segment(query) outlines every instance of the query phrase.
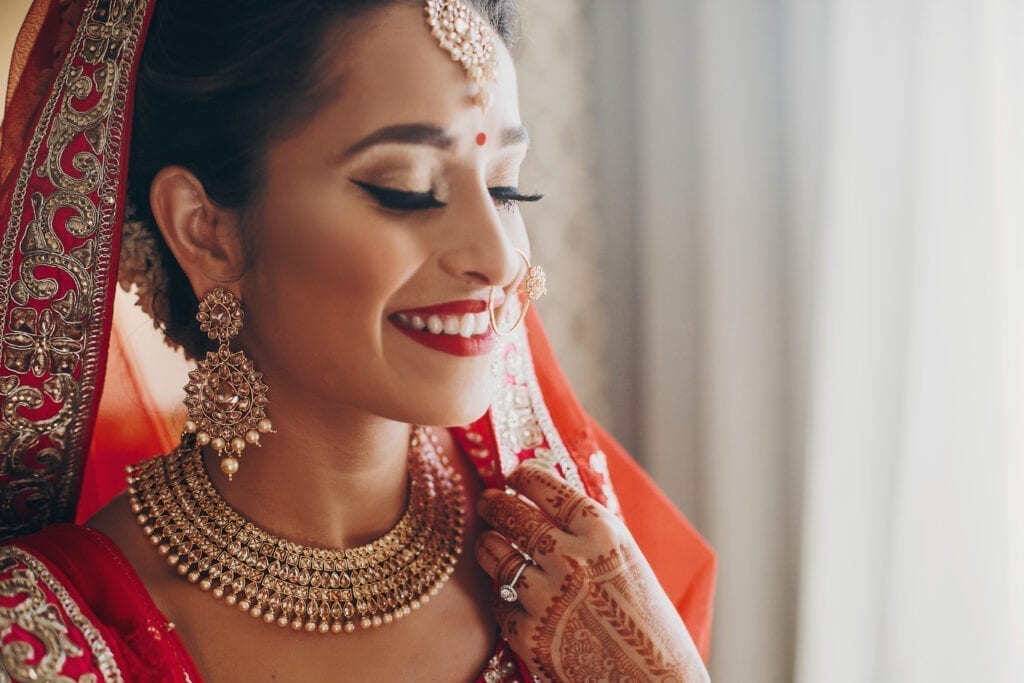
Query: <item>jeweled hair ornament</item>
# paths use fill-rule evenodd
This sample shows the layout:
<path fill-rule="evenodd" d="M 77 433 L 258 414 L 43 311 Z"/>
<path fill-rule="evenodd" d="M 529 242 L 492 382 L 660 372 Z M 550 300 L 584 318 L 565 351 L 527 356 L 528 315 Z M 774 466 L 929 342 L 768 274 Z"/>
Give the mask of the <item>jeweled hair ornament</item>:
<path fill-rule="evenodd" d="M 472 93 L 475 104 L 486 112 L 494 98 L 489 85 L 496 81 L 497 67 L 497 53 L 495 35 L 484 19 L 459 0 L 427 0 L 425 7 L 428 22 L 434 36 L 455 61 L 462 65 L 472 83 Z"/>

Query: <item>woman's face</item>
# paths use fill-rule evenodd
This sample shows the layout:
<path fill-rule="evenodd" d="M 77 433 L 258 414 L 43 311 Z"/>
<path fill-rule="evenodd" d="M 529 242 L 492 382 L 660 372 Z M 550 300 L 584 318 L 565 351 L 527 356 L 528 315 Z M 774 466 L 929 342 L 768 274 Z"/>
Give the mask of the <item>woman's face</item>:
<path fill-rule="evenodd" d="M 527 144 L 519 115 L 514 67 L 500 39 L 498 81 L 491 85 L 494 101 L 486 113 L 473 104 L 468 76 L 431 35 L 421 8 L 397 4 L 360 21 L 357 30 L 334 35 L 348 43 L 333 59 L 325 80 L 339 78 L 340 90 L 300 132 L 270 148 L 263 192 L 255 213 L 257 252 L 241 284 L 247 313 L 243 342 L 267 377 L 272 401 L 300 399 L 327 421 L 343 406 L 399 421 L 435 425 L 465 424 L 485 413 L 490 395 L 490 351 L 497 341 L 486 325 L 486 303 L 492 287 L 511 289 L 525 270 L 517 249 L 528 251 L 524 226 L 516 203 L 507 199 L 516 189 Z M 496 304 L 505 298 L 498 289 Z"/>

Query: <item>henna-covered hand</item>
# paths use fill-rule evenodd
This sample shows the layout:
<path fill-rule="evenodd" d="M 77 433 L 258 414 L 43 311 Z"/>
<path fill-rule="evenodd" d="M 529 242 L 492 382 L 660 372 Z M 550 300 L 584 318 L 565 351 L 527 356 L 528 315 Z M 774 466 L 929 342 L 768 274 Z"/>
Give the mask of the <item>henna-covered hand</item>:
<path fill-rule="evenodd" d="M 511 474 L 507 483 L 521 495 L 486 489 L 478 503 L 478 512 L 495 530 L 481 533 L 475 551 L 480 566 L 501 585 L 509 582 L 524 561 L 520 551 L 527 553 L 536 563 L 526 568 L 515 585 L 519 600 L 511 604 L 495 599 L 494 614 L 513 650 L 529 664 L 534 674 L 547 681 L 705 681 L 710 680 L 689 633 L 624 524 L 603 506 L 577 491 L 548 468 L 528 461 Z"/>

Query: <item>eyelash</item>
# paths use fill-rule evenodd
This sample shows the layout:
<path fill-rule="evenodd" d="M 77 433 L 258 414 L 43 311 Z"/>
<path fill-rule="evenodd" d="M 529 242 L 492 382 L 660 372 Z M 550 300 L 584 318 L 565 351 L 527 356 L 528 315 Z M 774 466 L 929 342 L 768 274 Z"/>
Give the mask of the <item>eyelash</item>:
<path fill-rule="evenodd" d="M 519 202 L 537 202 L 543 198 L 543 194 L 524 194 L 520 193 L 517 187 L 509 186 L 498 186 L 489 188 L 489 192 L 491 196 L 500 207 L 505 210 L 513 210 Z"/>
<path fill-rule="evenodd" d="M 431 192 L 423 193 L 400 190 L 379 186 L 356 180 L 351 181 L 372 195 L 381 206 L 387 209 L 402 211 L 414 211 L 446 207 Z M 543 198 L 543 194 L 521 194 L 517 187 L 507 186 L 489 187 L 489 192 L 492 198 L 499 207 L 504 210 L 511 210 L 520 202 L 536 202 Z"/>

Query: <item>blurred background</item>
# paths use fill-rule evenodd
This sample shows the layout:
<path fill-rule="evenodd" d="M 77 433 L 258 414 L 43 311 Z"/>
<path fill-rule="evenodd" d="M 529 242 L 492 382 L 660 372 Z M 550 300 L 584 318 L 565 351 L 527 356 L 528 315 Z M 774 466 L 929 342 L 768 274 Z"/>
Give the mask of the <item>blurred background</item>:
<path fill-rule="evenodd" d="M 540 303 L 549 333 L 583 402 L 641 461 L 720 553 L 711 674 L 716 683 L 1011 682 L 1024 681 L 1024 1 L 1000 0 L 523 0 L 524 38 L 517 54 L 524 121 L 533 140 L 522 186 L 547 198 L 525 209 L 536 260 L 547 267 L 550 296 Z M 5 58 L 28 1 L 3 0 L 0 9 Z M 178 401 L 185 365 L 158 355 L 142 361 L 168 375 L 168 401 Z M 129 324 L 129 345 L 151 334 L 151 324 L 125 300 L 116 311 Z"/>
<path fill-rule="evenodd" d="M 548 197 L 528 210 L 537 259 L 550 267 L 546 319 L 584 401 L 641 460 L 720 553 L 711 672 L 717 683 L 784 682 L 1024 681 L 1024 3 L 1014 0 L 526 0 L 520 63 L 523 115 L 534 140 L 527 179 Z"/>

